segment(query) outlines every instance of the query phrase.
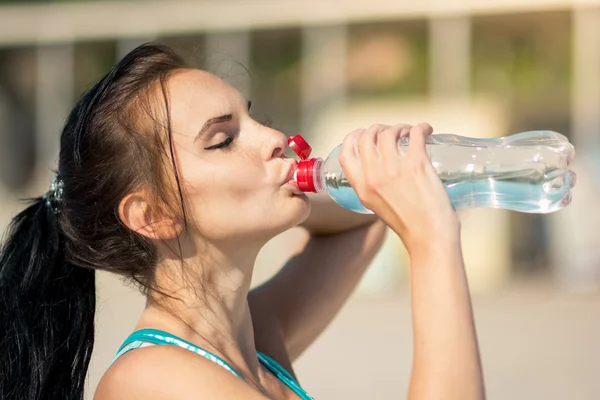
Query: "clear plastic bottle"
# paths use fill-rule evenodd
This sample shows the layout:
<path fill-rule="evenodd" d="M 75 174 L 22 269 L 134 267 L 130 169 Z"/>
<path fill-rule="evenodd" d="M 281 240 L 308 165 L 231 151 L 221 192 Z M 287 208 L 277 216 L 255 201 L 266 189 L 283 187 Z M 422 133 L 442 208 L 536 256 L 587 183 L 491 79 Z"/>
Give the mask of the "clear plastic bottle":
<path fill-rule="evenodd" d="M 450 134 L 438 134 L 427 137 L 427 150 L 433 165 L 445 186 L 456 209 L 479 207 L 501 208 L 528 213 L 550 213 L 565 207 L 571 202 L 571 191 L 576 181 L 576 175 L 568 169 L 575 156 L 574 148 L 565 136 L 551 131 L 531 131 L 500 138 L 486 139 L 471 138 Z M 300 135 L 288 138 L 290 146 L 300 158 L 295 176 L 299 189 L 306 192 L 320 192 L 326 190 L 333 199 L 344 208 L 360 213 L 373 213 L 363 206 L 345 176 L 337 159 L 342 146 L 336 147 L 325 160 L 318 158 L 309 158 L 312 149 Z M 400 139 L 399 146 L 408 146 L 409 138 Z"/>

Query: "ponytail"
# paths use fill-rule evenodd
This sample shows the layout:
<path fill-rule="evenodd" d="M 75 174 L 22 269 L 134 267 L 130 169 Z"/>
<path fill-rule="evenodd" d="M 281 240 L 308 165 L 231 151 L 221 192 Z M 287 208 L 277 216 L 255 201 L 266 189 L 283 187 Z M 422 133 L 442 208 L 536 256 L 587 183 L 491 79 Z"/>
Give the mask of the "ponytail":
<path fill-rule="evenodd" d="M 0 252 L 0 400 L 82 400 L 86 375 L 93 347 L 95 302 L 95 272 L 66 262 L 64 236 L 59 225 L 60 214 L 56 214 L 41 197 L 30 201 L 30 205 L 13 219 L 7 230 Z"/>

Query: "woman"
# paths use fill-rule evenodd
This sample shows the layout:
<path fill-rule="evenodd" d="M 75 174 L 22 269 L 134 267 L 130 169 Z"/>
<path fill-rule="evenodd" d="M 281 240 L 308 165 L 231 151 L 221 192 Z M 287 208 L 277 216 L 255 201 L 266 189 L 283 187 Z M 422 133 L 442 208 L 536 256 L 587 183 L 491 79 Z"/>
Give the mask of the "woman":
<path fill-rule="evenodd" d="M 480 399 L 484 397 L 481 369 L 459 238 L 460 224 L 441 182 L 433 170 L 425 150 L 425 137 L 433 131 L 428 125 L 374 126 L 352 132 L 345 140 L 340 158 L 349 180 L 363 201 L 378 217 L 352 214 L 328 202 L 318 202 L 312 211 L 310 201 L 289 182 L 296 163 L 283 155 L 287 145 L 285 134 L 255 122 L 249 114 L 250 105 L 237 91 L 209 73 L 187 68 L 178 56 L 163 46 L 144 45 L 131 52 L 79 101 L 67 120 L 62 136 L 57 176 L 49 192 L 14 218 L 0 255 L 1 353 L 1 399 L 81 399 L 94 339 L 95 269 L 111 271 L 137 282 L 149 300 L 133 334 L 128 338 L 97 388 L 95 399 L 310 399 L 294 378 L 292 362 L 316 339 L 345 302 L 382 242 L 386 223 L 401 237 L 410 255 L 415 347 L 409 399 Z M 303 250 L 268 282 L 250 292 L 252 269 L 259 250 L 270 238 L 301 223 L 311 235 Z M 402 134 L 412 137 L 407 154 L 399 154 L 396 142 Z"/>

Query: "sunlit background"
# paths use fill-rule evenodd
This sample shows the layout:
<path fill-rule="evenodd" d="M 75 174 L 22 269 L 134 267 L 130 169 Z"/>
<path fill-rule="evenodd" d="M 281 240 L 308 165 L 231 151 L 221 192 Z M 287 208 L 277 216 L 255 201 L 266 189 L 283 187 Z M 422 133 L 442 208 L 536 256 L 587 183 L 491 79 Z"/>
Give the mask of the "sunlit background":
<path fill-rule="evenodd" d="M 254 115 L 291 135 L 301 131 L 313 146 L 315 155 L 325 156 L 352 129 L 374 123 L 430 122 L 437 132 L 485 138 L 541 129 L 560 131 L 576 145 L 578 182 L 571 206 L 553 215 L 530 215 L 498 210 L 461 210 L 466 262 L 471 286 L 489 399 L 558 400 L 600 399 L 600 233 L 600 84 L 600 0 L 360 0 L 64 1 L 0 1 L 0 228 L 22 207 L 17 199 L 46 192 L 56 162 L 60 129 L 75 100 L 129 50 L 146 41 L 160 41 L 177 49 L 192 64 L 221 76 L 253 100 Z M 406 256 L 400 242 L 391 235 L 353 297 L 332 325 L 295 365 L 301 383 L 318 399 L 398 399 L 406 396 L 411 364 L 411 329 Z M 88 400 L 122 340 L 130 333 L 144 305 L 143 298 L 116 278 L 99 273 L 97 341 L 89 376 Z M 260 255 L 256 268 L 256 283 L 265 280 L 281 266 L 303 234 L 295 229 L 273 240 Z"/>

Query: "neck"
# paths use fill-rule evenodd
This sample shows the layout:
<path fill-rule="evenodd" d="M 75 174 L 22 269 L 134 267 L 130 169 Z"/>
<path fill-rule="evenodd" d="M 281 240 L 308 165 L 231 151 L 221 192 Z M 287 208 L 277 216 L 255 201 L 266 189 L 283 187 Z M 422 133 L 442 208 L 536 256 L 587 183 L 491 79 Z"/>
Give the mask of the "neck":
<path fill-rule="evenodd" d="M 251 283 L 254 263 L 260 248 L 243 248 L 239 246 L 219 246 L 204 244 L 201 253 L 184 259 L 183 265 L 180 259 L 166 259 L 157 267 L 155 285 L 162 294 L 155 292 L 149 294 L 149 304 L 139 324 L 158 327 L 224 356 L 241 373 L 247 373 L 257 376 L 259 365 L 256 355 L 253 328 L 247 298 Z"/>

